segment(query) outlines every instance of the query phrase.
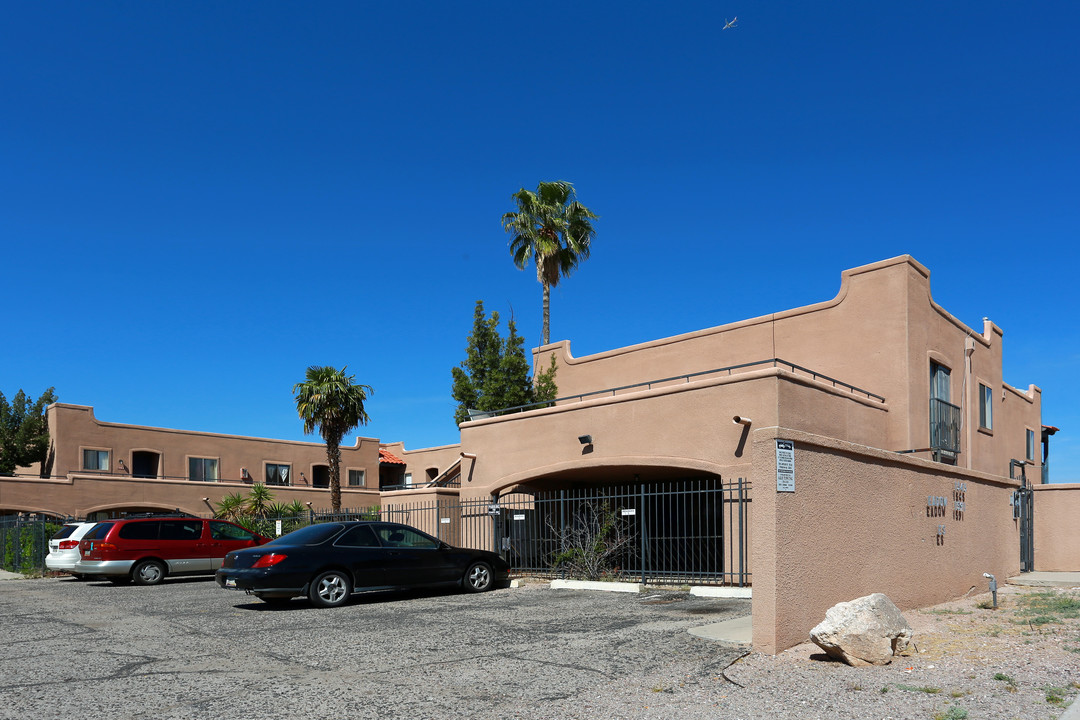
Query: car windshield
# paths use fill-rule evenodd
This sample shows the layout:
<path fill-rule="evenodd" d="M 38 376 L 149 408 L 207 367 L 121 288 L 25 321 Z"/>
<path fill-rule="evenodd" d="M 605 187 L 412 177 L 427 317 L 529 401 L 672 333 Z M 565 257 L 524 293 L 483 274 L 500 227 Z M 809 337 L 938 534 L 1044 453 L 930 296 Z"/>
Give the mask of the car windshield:
<path fill-rule="evenodd" d="M 316 545 L 324 542 L 339 533 L 345 526 L 340 523 L 323 523 L 304 527 L 276 538 L 265 544 L 298 545 Z"/>

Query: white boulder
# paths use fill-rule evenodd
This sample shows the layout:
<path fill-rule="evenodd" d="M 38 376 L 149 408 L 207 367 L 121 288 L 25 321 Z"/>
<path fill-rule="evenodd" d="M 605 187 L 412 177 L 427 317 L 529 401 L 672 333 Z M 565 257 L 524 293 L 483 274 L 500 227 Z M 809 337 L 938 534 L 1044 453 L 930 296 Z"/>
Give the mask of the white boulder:
<path fill-rule="evenodd" d="M 852 666 L 883 665 L 890 663 L 893 657 L 905 649 L 911 640 L 912 629 L 895 604 L 885 594 L 875 593 L 847 602 L 842 602 L 829 609 L 824 620 L 811 630 L 810 639 L 830 656 L 841 660 Z"/>

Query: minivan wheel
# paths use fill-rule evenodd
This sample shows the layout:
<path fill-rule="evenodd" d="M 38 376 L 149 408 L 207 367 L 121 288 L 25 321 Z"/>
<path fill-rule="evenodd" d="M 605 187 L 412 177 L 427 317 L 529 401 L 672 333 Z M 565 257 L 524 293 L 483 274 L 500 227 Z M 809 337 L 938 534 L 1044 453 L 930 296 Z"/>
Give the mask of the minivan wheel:
<path fill-rule="evenodd" d="M 165 576 L 165 567 L 161 562 L 154 560 L 145 560 L 136 564 L 132 571 L 132 578 L 136 584 L 143 585 L 155 585 L 161 583 Z"/>
<path fill-rule="evenodd" d="M 493 582 L 493 575 L 491 567 L 485 562 L 476 562 L 470 566 L 465 576 L 465 588 L 471 592 L 483 592 L 491 589 Z"/>
<path fill-rule="evenodd" d="M 351 592 L 351 585 L 349 579 L 343 572 L 336 570 L 331 570 L 319 574 L 311 583 L 308 595 L 312 604 L 321 607 L 336 607 L 344 604 L 348 599 Z"/>

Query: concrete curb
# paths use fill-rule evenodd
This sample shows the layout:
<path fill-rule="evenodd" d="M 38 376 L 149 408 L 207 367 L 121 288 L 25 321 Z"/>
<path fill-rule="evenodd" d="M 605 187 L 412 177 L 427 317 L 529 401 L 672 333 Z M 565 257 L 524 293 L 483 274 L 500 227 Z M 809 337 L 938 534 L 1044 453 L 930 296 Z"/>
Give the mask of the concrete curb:
<path fill-rule="evenodd" d="M 635 593 L 640 593 L 644 586 L 640 583 L 612 582 L 592 581 L 570 580 L 552 580 L 550 584 L 550 589 L 591 590 L 612 592 Z"/>
<path fill-rule="evenodd" d="M 690 589 L 691 596 L 722 598 L 739 598 L 748 599 L 752 598 L 752 588 L 746 587 L 725 587 L 703 586 L 695 586 Z"/>

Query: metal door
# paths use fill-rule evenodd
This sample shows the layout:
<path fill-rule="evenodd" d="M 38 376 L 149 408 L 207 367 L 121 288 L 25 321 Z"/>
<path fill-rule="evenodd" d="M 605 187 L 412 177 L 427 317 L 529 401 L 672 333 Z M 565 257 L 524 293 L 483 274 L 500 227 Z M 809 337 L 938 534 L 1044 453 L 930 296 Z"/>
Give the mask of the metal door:
<path fill-rule="evenodd" d="M 1019 515 L 1020 549 L 1020 566 L 1021 572 L 1030 572 L 1034 570 L 1033 521 L 1033 492 L 1031 488 L 1025 485 L 1017 491 L 1017 500 Z"/>

